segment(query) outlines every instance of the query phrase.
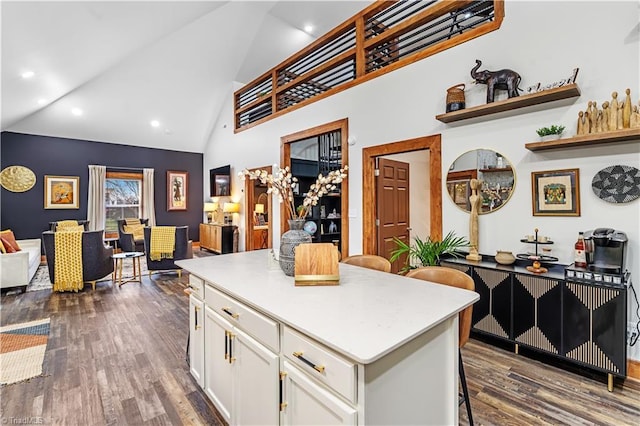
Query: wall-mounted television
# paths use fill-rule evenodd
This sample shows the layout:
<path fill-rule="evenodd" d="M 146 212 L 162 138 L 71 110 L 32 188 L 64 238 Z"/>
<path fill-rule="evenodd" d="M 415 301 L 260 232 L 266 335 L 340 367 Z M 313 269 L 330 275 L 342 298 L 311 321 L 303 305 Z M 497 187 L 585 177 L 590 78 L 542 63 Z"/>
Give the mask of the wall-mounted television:
<path fill-rule="evenodd" d="M 231 196 L 231 165 L 226 165 L 226 166 L 210 169 L 210 197 Z"/>

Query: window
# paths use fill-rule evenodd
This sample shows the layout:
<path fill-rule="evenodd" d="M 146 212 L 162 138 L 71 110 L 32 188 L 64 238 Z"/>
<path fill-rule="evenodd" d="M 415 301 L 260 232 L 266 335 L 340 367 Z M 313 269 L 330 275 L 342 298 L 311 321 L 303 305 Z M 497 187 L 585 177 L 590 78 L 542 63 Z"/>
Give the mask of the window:
<path fill-rule="evenodd" d="M 105 234 L 116 236 L 118 231 L 117 226 L 117 220 L 127 218 L 137 218 L 141 217 L 142 209 L 142 181 L 143 177 L 142 173 L 130 172 L 125 173 L 121 172 L 107 172 L 105 187 Z"/>

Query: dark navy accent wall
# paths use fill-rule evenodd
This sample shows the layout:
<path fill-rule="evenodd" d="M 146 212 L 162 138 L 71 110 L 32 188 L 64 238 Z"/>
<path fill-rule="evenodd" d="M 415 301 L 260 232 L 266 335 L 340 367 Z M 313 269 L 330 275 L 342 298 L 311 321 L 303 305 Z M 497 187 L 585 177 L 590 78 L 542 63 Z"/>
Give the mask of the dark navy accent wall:
<path fill-rule="evenodd" d="M 203 154 L 150 148 L 137 147 L 126 145 L 7 132 L 2 132 L 0 136 L 0 164 L 2 169 L 11 165 L 20 165 L 30 168 L 36 175 L 36 185 L 27 192 L 15 193 L 2 188 L 0 196 L 0 229 L 13 229 L 17 239 L 40 238 L 42 232 L 46 230 L 50 221 L 69 219 L 78 220 L 87 218 L 88 175 L 88 165 L 101 165 L 135 169 L 154 168 L 156 224 L 170 226 L 189 225 L 189 238 L 195 241 L 199 241 L 199 225 L 203 218 Z M 44 209 L 44 175 L 80 176 L 80 209 Z M 188 207 L 186 211 L 167 211 L 167 179 L 166 174 L 167 170 L 188 171 Z"/>

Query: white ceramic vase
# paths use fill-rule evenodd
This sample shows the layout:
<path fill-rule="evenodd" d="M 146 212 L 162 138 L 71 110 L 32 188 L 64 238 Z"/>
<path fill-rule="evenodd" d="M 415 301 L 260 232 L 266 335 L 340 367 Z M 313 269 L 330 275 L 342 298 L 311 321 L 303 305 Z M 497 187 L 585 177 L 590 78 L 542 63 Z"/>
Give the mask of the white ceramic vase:
<path fill-rule="evenodd" d="M 556 140 L 560 139 L 561 134 L 553 134 L 551 135 L 541 136 L 541 141 L 544 142 Z"/>

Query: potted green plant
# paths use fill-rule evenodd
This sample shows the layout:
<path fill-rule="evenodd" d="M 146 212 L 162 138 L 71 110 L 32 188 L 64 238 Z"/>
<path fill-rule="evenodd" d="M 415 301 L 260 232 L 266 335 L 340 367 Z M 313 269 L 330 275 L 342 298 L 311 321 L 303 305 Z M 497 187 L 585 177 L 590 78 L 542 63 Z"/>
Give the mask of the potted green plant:
<path fill-rule="evenodd" d="M 403 272 L 423 266 L 436 266 L 440 264 L 441 257 L 444 255 L 450 255 L 454 257 L 461 257 L 457 250 L 465 247 L 469 247 L 470 243 L 465 237 L 457 237 L 452 230 L 440 241 L 432 240 L 430 236 L 423 240 L 418 237 L 414 237 L 414 243 L 410 245 L 396 238 L 394 240 L 398 248 L 392 252 L 390 261 L 394 262 L 406 253 L 407 257 L 405 266 L 399 272 Z"/>
<path fill-rule="evenodd" d="M 552 125 L 549 127 L 543 127 L 536 130 L 537 134 L 540 136 L 543 141 L 549 140 L 553 140 L 558 139 L 563 132 L 566 126 L 558 125 Z"/>

